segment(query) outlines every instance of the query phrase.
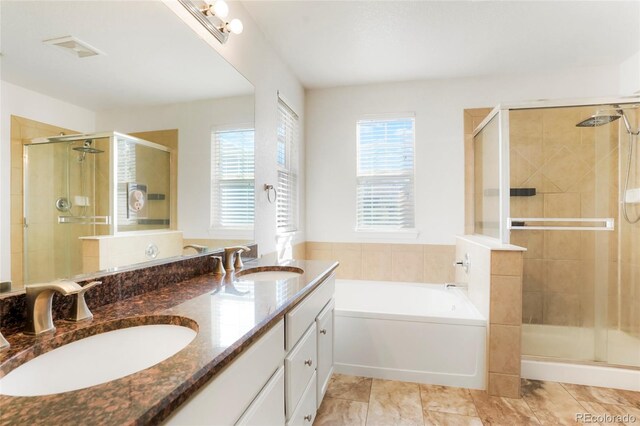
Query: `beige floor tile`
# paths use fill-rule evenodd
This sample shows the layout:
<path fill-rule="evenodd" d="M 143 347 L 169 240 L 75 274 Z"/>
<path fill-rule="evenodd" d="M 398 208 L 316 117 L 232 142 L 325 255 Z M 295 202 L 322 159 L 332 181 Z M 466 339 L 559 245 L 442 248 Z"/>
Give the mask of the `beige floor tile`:
<path fill-rule="evenodd" d="M 638 409 L 640 409 L 640 392 L 637 392 L 625 390 L 618 390 L 617 392 L 622 395 L 624 399 L 628 401 L 628 404 L 624 404 L 634 407 Z"/>
<path fill-rule="evenodd" d="M 477 416 L 475 405 L 468 389 L 433 385 L 420 385 L 420 390 L 423 410 L 425 411 L 425 416 L 427 415 L 426 411 L 435 411 L 445 413 L 456 414 L 466 416 Z"/>
<path fill-rule="evenodd" d="M 513 399 L 489 396 L 486 391 L 474 390 L 470 391 L 479 415 L 484 425 L 497 425 L 501 426 L 526 425 L 535 425 L 540 424 L 535 415 L 523 399 Z"/>
<path fill-rule="evenodd" d="M 482 426 L 482 422 L 479 417 L 473 417 L 454 414 L 431 411 L 424 411 L 424 422 L 425 426 Z"/>
<path fill-rule="evenodd" d="M 522 391 L 524 401 L 526 402 L 539 420 L 544 425 L 566 425 L 577 424 L 576 414 L 584 412 L 584 408 L 568 393 L 562 385 L 558 383 L 530 380 L 524 380 Z"/>
<path fill-rule="evenodd" d="M 329 398 L 325 397 L 317 413 L 314 425 L 318 426 L 322 425 L 333 426 L 364 426 L 366 422 L 368 404 L 363 402 Z"/>
<path fill-rule="evenodd" d="M 333 398 L 344 399 L 363 402 L 368 402 L 370 395 L 372 382 L 372 378 L 368 378 L 353 376 L 338 374 L 334 374 L 331 379 L 326 394 L 325 398 Z"/>
<path fill-rule="evenodd" d="M 372 384 L 367 421 L 367 426 L 375 426 L 373 425 L 386 426 L 392 425 L 401 426 L 405 426 L 423 425 L 423 416 L 420 397 L 419 384 L 394 381 L 374 379 Z"/>
<path fill-rule="evenodd" d="M 599 387 L 586 386 L 562 383 L 562 385 L 574 398 L 580 402 L 584 401 L 601 403 L 606 404 L 633 405 L 632 402 L 626 399 L 621 392 L 615 389 Z"/>

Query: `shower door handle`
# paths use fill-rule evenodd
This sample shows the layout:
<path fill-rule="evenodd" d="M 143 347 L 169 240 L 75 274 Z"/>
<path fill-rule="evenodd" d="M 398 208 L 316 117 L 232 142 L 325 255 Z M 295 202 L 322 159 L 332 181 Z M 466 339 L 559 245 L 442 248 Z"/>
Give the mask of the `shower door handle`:
<path fill-rule="evenodd" d="M 581 231 L 613 231 L 615 228 L 615 218 L 508 218 L 508 229 L 513 230 L 545 230 L 568 231 L 574 230 Z M 532 222 L 551 223 L 555 222 L 566 223 L 584 223 L 590 225 L 584 226 L 572 226 L 562 225 L 558 226 L 548 225 L 528 225 Z M 594 224 L 602 224 L 598 226 Z"/>

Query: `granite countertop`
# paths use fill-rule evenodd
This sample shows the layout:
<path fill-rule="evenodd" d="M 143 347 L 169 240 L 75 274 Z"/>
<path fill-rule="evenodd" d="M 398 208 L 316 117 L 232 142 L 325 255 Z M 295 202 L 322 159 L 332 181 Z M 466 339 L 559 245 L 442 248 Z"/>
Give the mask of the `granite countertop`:
<path fill-rule="evenodd" d="M 10 350 L 0 352 L 0 377 L 39 354 L 87 336 L 124 327 L 146 324 L 179 324 L 197 330 L 197 336 L 189 345 L 172 357 L 152 367 L 114 381 L 81 390 L 36 397 L 17 397 L 0 395 L 0 424 L 157 424 L 279 321 L 292 308 L 315 288 L 338 266 L 338 262 L 304 261 L 284 261 L 279 265 L 302 268 L 305 272 L 298 277 L 285 280 L 252 282 L 229 273 L 225 276 L 203 275 L 157 290 L 94 309 L 92 321 L 77 323 L 56 319 L 56 332 L 37 337 L 24 335 L 20 332 L 5 336 L 11 343 Z M 260 260 L 245 263 L 244 270 L 274 265 Z"/>

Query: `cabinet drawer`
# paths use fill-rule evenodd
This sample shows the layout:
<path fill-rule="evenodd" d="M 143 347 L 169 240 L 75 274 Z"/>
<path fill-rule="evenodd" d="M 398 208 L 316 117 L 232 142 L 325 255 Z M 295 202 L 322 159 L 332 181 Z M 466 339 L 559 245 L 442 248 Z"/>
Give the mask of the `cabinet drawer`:
<path fill-rule="evenodd" d="M 317 345 L 316 328 L 315 322 L 304 335 L 300 341 L 289 354 L 285 359 L 285 375 L 286 403 L 285 403 L 287 419 L 290 419 L 293 412 L 297 406 L 312 376 L 314 375 L 317 363 Z"/>
<path fill-rule="evenodd" d="M 169 425 L 233 425 L 242 415 L 282 363 L 284 358 L 284 323 L 280 321 L 221 372 L 194 394 L 164 422 Z"/>
<path fill-rule="evenodd" d="M 317 341 L 318 363 L 316 368 L 317 372 L 317 408 L 319 408 L 327 388 L 333 371 L 334 357 L 334 300 L 332 299 L 322 311 L 316 320 L 317 330 Z"/>
<path fill-rule="evenodd" d="M 318 314 L 322 309 L 333 297 L 335 290 L 335 274 L 331 274 L 323 283 L 286 315 L 285 319 L 286 327 L 286 350 L 290 351 L 291 349 L 314 321 Z"/>
<path fill-rule="evenodd" d="M 301 400 L 297 408 L 287 423 L 287 426 L 311 426 L 315 420 L 316 414 L 316 390 L 317 384 L 316 375 L 314 374 L 304 392 Z"/>
<path fill-rule="evenodd" d="M 238 426 L 281 426 L 285 424 L 284 397 L 284 366 L 282 366 L 276 372 L 240 419 L 236 424 Z"/>

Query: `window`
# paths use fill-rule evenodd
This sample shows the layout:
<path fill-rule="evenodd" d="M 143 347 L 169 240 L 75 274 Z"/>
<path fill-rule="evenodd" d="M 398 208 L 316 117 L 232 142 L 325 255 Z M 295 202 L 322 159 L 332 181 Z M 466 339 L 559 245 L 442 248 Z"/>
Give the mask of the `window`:
<path fill-rule="evenodd" d="M 299 128 L 298 116 L 280 97 L 278 100 L 278 123 L 277 146 L 277 174 L 278 172 L 277 190 L 278 194 L 276 206 L 277 210 L 277 230 L 279 234 L 297 231 L 298 226 L 297 207 L 297 178 L 297 148 Z"/>
<path fill-rule="evenodd" d="M 211 206 L 211 227 L 215 234 L 223 231 L 221 236 L 243 238 L 242 231 L 253 231 L 254 221 L 255 195 L 254 186 L 254 129 L 235 129 L 214 131 L 212 137 L 212 183 Z"/>
<path fill-rule="evenodd" d="M 357 121 L 357 231 L 390 231 L 414 228 L 414 137 L 415 121 L 413 117 L 403 117 L 401 118 L 365 119 Z"/>

